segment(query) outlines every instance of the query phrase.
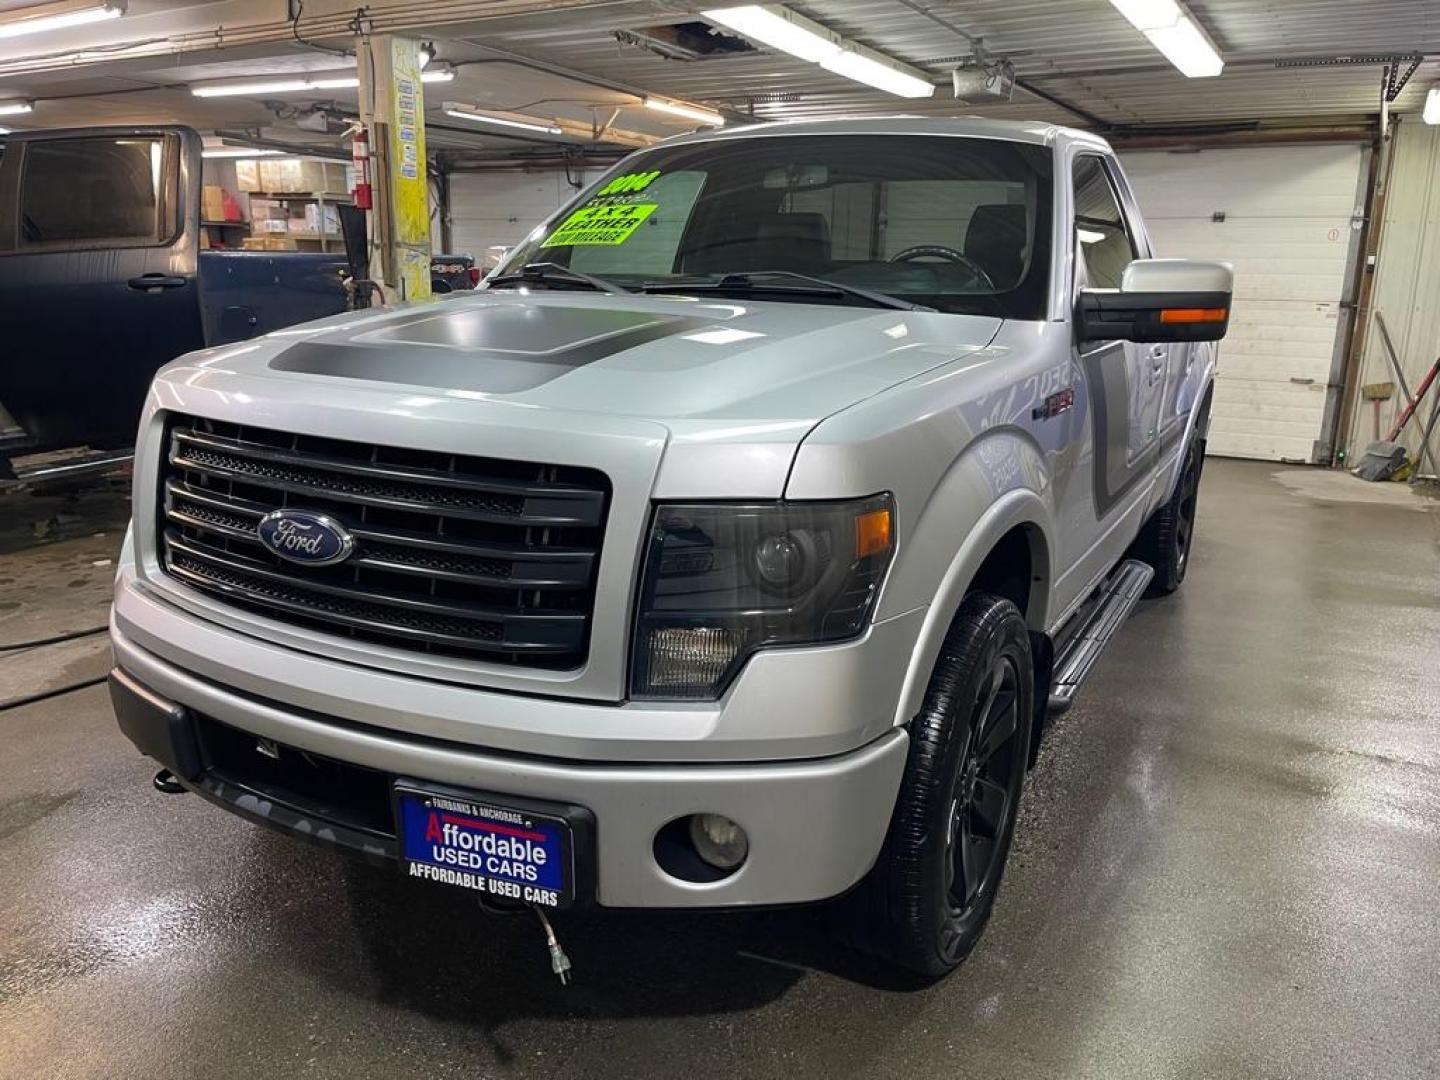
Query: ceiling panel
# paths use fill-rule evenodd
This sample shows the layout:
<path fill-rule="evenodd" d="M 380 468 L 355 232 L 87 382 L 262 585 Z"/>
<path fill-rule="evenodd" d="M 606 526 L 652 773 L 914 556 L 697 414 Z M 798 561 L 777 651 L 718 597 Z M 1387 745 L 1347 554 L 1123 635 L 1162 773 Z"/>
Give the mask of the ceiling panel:
<path fill-rule="evenodd" d="M 435 147 L 504 148 L 515 142 L 473 133 L 438 110 L 446 99 L 589 123 L 620 107 L 619 126 L 657 135 L 679 132 L 686 126 L 638 107 L 634 92 L 651 91 L 768 119 L 892 113 L 1013 117 L 1120 129 L 1285 118 L 1319 119 L 1371 115 L 1379 109 L 1380 66 L 1279 68 L 1276 59 L 1340 53 L 1418 51 L 1429 56 L 1394 107 L 1413 113 L 1440 74 L 1440 0 L 1188 0 L 1228 60 L 1225 74 L 1212 80 L 1186 80 L 1104 0 L 808 0 L 790 5 L 813 19 L 933 74 L 938 86 L 935 98 L 919 101 L 895 98 L 845 80 L 788 56 L 762 51 L 685 62 L 617 41 L 615 31 L 692 19 L 702 6 L 658 0 L 476 0 L 451 2 L 470 17 L 419 35 L 439 42 L 441 57 L 463 64 L 454 84 L 429 86 L 430 122 L 457 129 L 435 132 Z M 196 51 L 167 57 L 79 64 L 64 70 L 0 78 L 0 97 L 34 97 L 36 125 L 148 119 L 187 122 L 203 128 L 284 127 L 289 109 L 332 98 L 343 109 L 354 109 L 354 94 L 284 95 L 280 116 L 261 99 L 193 99 L 184 88 L 190 81 L 332 67 L 336 55 L 301 47 L 286 33 L 243 49 Z M 954 101 L 947 73 L 978 46 L 988 54 L 1012 59 L 1023 86 L 1009 103 L 982 105 Z M 167 9 L 193 23 L 201 11 L 235 13 L 235 0 L 207 8 L 174 0 L 134 0 L 148 35 Z M 497 49 L 582 73 L 588 81 L 503 63 Z M 432 18 L 435 7 L 416 5 L 417 18 Z"/>

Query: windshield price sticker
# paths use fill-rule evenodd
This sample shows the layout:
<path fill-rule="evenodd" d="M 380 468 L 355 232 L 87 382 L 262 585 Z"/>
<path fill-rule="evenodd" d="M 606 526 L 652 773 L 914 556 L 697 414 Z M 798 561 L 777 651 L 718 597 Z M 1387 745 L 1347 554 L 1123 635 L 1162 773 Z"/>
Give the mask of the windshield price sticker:
<path fill-rule="evenodd" d="M 638 227 L 658 209 L 658 204 L 621 202 L 587 206 L 575 211 L 543 242 L 542 247 L 574 246 L 614 246 L 622 244 Z"/>
<path fill-rule="evenodd" d="M 662 175 L 659 170 L 626 174 L 612 180 L 584 205 L 568 216 L 540 246 L 544 248 L 564 246 L 616 246 L 625 242 L 659 207 L 657 203 L 641 201 L 642 193 Z"/>
<path fill-rule="evenodd" d="M 597 198 L 614 195 L 637 193 L 643 190 L 661 176 L 660 170 L 641 173 L 633 173 L 620 176 L 613 180 L 597 194 Z"/>

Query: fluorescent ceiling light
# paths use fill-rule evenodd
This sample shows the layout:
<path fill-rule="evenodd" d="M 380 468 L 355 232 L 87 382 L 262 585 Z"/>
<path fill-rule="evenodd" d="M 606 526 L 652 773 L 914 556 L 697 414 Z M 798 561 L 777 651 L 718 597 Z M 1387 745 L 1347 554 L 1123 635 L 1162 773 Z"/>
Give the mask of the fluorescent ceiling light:
<path fill-rule="evenodd" d="M 0 16 L 0 39 L 85 25 L 119 17 L 125 13 L 125 0 L 114 0 L 104 3 L 87 0 L 81 3 L 67 2 L 42 4 L 9 11 Z"/>
<path fill-rule="evenodd" d="M 310 89 L 312 84 L 304 79 L 290 79 L 195 86 L 191 87 L 192 96 L 203 98 L 271 93 L 283 93 Z"/>
<path fill-rule="evenodd" d="M 1111 0 L 1112 3 L 1129 22 L 1142 32 L 1174 25 L 1183 14 L 1176 0 Z"/>
<path fill-rule="evenodd" d="M 280 155 L 282 151 L 271 149 L 257 149 L 241 147 L 207 147 L 202 150 L 202 159 L 243 159 L 264 156 Z"/>
<path fill-rule="evenodd" d="M 783 7 L 771 4 L 705 10 L 700 13 L 705 20 L 723 25 L 746 37 L 813 63 L 837 51 L 839 47 L 837 35 Z"/>
<path fill-rule="evenodd" d="M 466 110 L 446 105 L 444 112 L 449 116 L 474 122 L 524 130 L 551 135 L 562 135 L 563 131 L 560 127 L 540 122 L 529 122 L 510 119 Z"/>
<path fill-rule="evenodd" d="M 279 78 L 268 80 L 208 84 L 191 87 L 192 95 L 199 97 L 250 96 L 324 90 L 356 89 L 359 85 L 358 75 L 343 76 L 337 75 L 332 77 L 322 76 L 298 78 Z M 441 83 L 453 81 L 455 75 L 453 69 L 446 68 L 423 72 L 421 78 L 424 83 Z"/>
<path fill-rule="evenodd" d="M 1111 0 L 1112 5 L 1134 26 L 1183 74 L 1192 78 L 1218 76 L 1223 71 L 1224 63 L 1210 38 L 1189 13 L 1175 0 Z"/>
<path fill-rule="evenodd" d="M 1178 69 L 1188 77 L 1193 78 L 1218 76 L 1223 72 L 1224 62 L 1203 30 L 1189 16 L 1183 16 L 1173 26 L 1145 31 L 1146 36 L 1157 49 Z"/>
<path fill-rule="evenodd" d="M 33 110 L 33 104 L 27 101 L 9 101 L 5 102 L 0 102 L 0 115 L 15 115 L 29 113 Z"/>
<path fill-rule="evenodd" d="M 900 69 L 897 65 L 852 49 L 847 49 L 820 59 L 819 64 L 824 69 L 895 95 L 908 98 L 924 98 L 934 95 L 935 84 L 918 73 Z"/>
<path fill-rule="evenodd" d="M 719 113 L 684 103 L 665 100 L 647 95 L 644 99 L 645 108 L 693 120 L 700 123 L 718 127 L 724 125 L 724 118 Z"/>
<path fill-rule="evenodd" d="M 1428 91 L 1422 113 L 1422 119 L 1426 124 L 1435 125 L 1440 125 L 1440 84 L 1433 87 Z"/>
<path fill-rule="evenodd" d="M 748 38 L 820 66 L 830 72 L 899 96 L 910 98 L 931 97 L 934 92 L 934 84 L 922 71 L 899 63 L 875 51 L 845 39 L 827 28 L 780 5 L 766 4 L 704 10 L 701 14 L 708 21 L 727 27 Z"/>

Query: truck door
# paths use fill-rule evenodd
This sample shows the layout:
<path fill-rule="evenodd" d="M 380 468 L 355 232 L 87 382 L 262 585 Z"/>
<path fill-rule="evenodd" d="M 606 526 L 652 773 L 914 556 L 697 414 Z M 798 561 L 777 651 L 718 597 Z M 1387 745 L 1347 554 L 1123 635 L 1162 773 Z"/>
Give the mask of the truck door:
<path fill-rule="evenodd" d="M 192 130 L 175 127 L 135 127 L 23 133 L 11 136 L 0 169 L 0 319 L 8 344 L 0 360 L 0 400 L 41 450 L 81 444 L 102 447 L 130 444 L 152 374 L 164 363 L 203 344 L 197 273 L 200 181 L 200 137 Z"/>
<path fill-rule="evenodd" d="M 1117 341 L 1080 341 L 1072 335 L 1070 347 L 1076 390 L 1071 432 L 1076 448 L 1073 471 L 1057 485 L 1058 512 L 1063 525 L 1058 541 L 1057 611 L 1067 610 L 1112 569 L 1137 534 L 1149 505 L 1159 452 L 1157 429 L 1167 372 L 1165 354 L 1149 346 Z M 1119 289 L 1126 265 L 1149 250 L 1142 230 L 1125 213 L 1124 187 L 1113 182 L 1110 159 L 1084 145 L 1072 148 L 1062 160 L 1059 189 L 1069 195 L 1071 221 L 1062 225 L 1058 238 L 1074 267 L 1069 281 L 1061 283 L 1072 309 L 1082 288 Z"/>
<path fill-rule="evenodd" d="M 1147 490 L 1143 482 L 1153 475 L 1158 455 L 1158 426 L 1165 387 L 1168 346 L 1115 341 L 1084 344 L 1079 355 L 1092 401 L 1092 419 L 1095 513 L 1102 523 L 1108 524 L 1133 504 L 1132 496 Z M 1076 288 L 1119 289 L 1126 265 L 1142 254 L 1142 242 L 1126 219 L 1107 160 L 1097 154 L 1081 153 L 1072 162 Z"/>

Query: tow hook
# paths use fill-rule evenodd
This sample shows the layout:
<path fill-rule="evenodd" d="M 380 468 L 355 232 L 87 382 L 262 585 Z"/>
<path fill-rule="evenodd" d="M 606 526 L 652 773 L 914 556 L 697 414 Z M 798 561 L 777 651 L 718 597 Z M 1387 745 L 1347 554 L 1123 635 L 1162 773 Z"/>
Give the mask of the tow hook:
<path fill-rule="evenodd" d="M 186 793 L 186 789 L 169 769 L 161 769 L 154 776 L 152 782 L 155 789 L 162 793 L 173 795 Z"/>

